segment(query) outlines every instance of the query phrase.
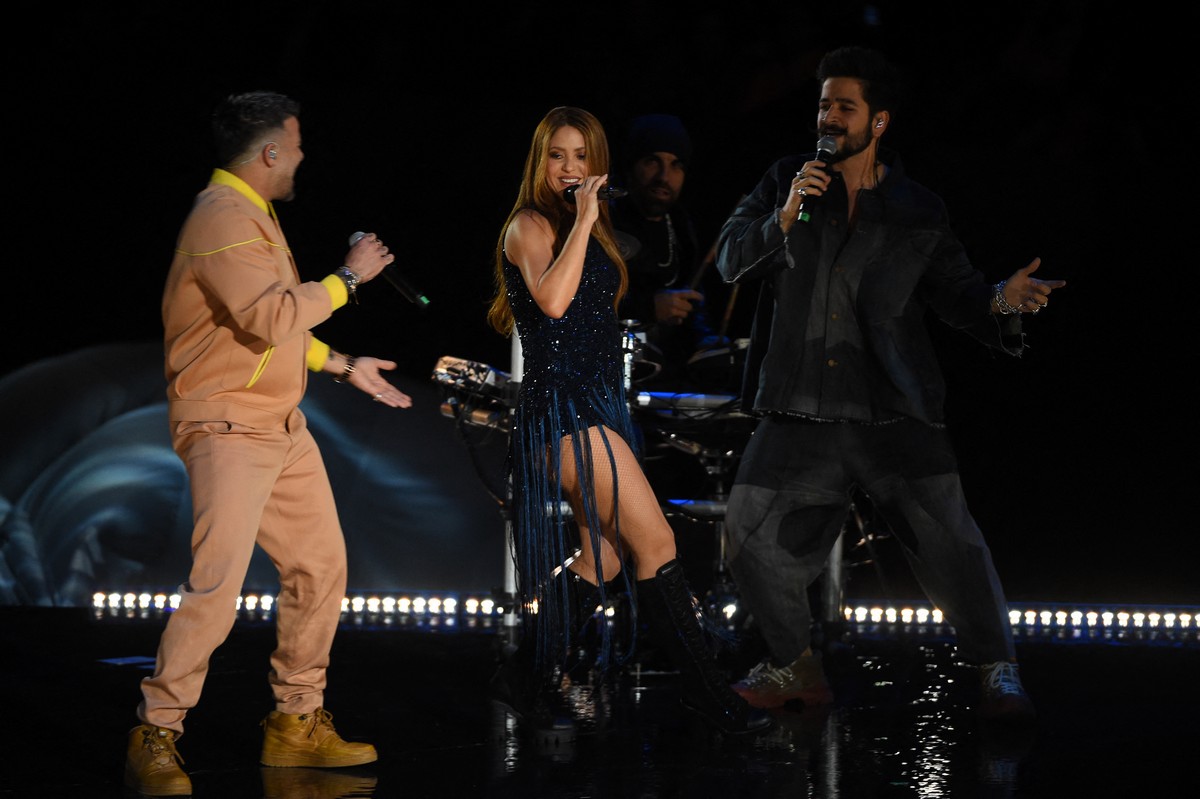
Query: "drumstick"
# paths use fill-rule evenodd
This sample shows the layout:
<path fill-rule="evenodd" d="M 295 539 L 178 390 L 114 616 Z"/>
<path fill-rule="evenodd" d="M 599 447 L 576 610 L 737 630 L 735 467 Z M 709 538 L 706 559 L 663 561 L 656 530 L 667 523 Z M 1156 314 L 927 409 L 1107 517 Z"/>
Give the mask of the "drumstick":
<path fill-rule="evenodd" d="M 715 263 L 716 254 L 719 240 L 719 235 L 713 242 L 704 258 L 699 265 L 689 284 L 690 289 L 697 290 L 708 265 Z M 730 323 L 735 302 L 741 284 L 734 284 L 718 330 L 719 339 L 724 339 Z M 733 212 L 748 195 L 743 194 L 735 204 Z"/>

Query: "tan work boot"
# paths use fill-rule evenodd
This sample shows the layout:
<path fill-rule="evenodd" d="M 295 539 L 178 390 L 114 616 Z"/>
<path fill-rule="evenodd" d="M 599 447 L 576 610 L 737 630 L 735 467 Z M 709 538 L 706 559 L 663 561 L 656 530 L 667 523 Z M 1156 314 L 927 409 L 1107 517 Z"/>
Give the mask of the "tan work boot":
<path fill-rule="evenodd" d="M 757 665 L 741 680 L 732 685 L 733 690 L 754 707 L 771 709 L 781 707 L 794 700 L 801 700 L 805 706 L 827 705 L 833 702 L 833 694 L 824 673 L 819 653 L 803 654 L 788 666 L 774 667 L 767 660 Z"/>
<path fill-rule="evenodd" d="M 178 734 L 174 731 L 152 725 L 144 724 L 132 729 L 129 734 L 125 770 L 125 785 L 143 794 L 151 796 L 179 796 L 192 794 L 192 786 L 189 776 L 180 768 L 183 760 L 176 750 L 175 745 Z"/>
<path fill-rule="evenodd" d="M 331 722 L 332 715 L 321 707 L 309 713 L 301 714 L 286 714 L 273 710 L 262 723 L 264 730 L 264 740 L 261 758 L 262 765 L 277 767 L 313 767 L 322 768 L 351 766 L 374 762 L 377 758 L 376 750 L 371 744 L 347 742 L 338 735 Z"/>

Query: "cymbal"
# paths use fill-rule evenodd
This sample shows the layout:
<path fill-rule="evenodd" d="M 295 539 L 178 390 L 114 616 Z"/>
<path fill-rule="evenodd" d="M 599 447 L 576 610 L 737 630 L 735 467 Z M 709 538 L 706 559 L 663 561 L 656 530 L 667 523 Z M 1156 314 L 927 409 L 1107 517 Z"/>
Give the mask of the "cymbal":
<path fill-rule="evenodd" d="M 621 255 L 626 261 L 636 256 L 640 251 L 642 246 L 640 241 L 632 235 L 619 230 L 614 230 L 613 235 Z"/>

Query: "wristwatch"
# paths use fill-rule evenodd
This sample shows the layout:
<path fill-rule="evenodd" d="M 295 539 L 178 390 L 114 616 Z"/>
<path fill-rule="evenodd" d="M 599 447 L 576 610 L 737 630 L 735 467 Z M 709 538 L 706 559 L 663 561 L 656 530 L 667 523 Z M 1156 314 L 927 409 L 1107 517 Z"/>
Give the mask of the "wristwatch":
<path fill-rule="evenodd" d="M 360 282 L 359 276 L 346 266 L 343 265 L 334 272 L 344 283 L 348 292 L 352 297 L 355 296 L 357 287 Z"/>

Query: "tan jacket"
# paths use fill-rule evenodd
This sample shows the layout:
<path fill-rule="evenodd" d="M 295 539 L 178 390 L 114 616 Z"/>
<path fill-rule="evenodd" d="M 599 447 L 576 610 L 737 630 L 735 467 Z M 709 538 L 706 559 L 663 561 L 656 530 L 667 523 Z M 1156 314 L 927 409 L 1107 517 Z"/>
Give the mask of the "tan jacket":
<path fill-rule="evenodd" d="M 332 274 L 321 282 L 301 282 L 289 248 L 271 206 L 238 177 L 218 168 L 207 187 L 197 197 L 180 233 L 162 299 L 170 421 L 231 421 L 266 427 L 284 420 L 300 403 L 307 385 L 307 368 L 319 371 L 330 350 L 308 332 L 347 302 L 347 294 L 342 281 Z"/>

